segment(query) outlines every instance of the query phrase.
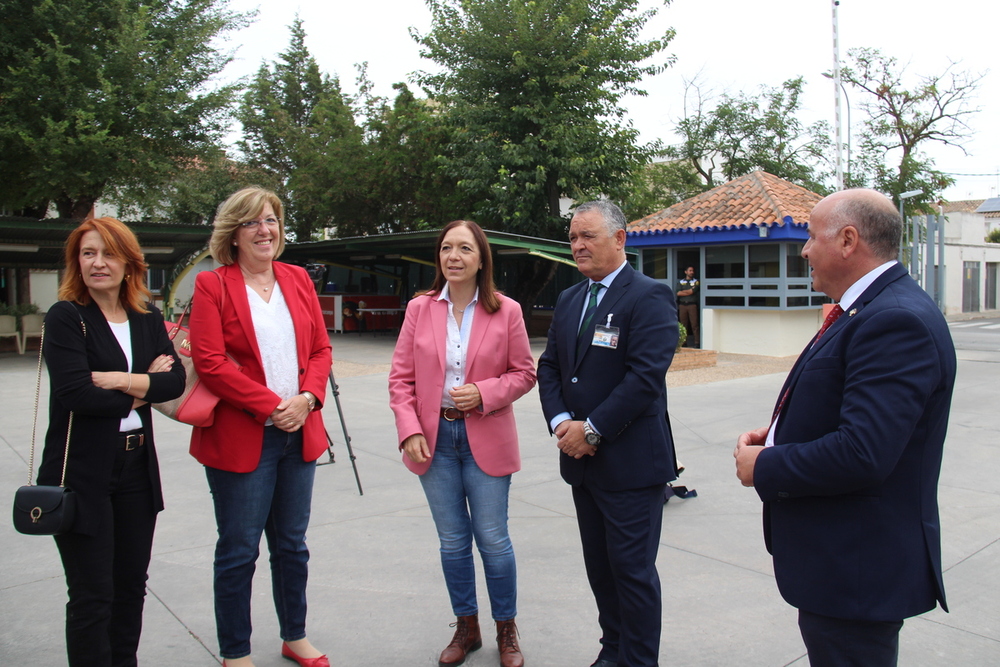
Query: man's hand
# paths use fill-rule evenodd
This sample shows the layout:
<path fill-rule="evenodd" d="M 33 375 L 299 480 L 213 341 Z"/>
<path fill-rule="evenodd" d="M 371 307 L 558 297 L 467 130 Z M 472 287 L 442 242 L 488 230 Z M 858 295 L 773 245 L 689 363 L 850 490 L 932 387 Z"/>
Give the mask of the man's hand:
<path fill-rule="evenodd" d="M 585 455 L 592 456 L 596 454 L 597 448 L 587 443 L 585 439 L 583 428 L 584 421 L 569 420 L 565 420 L 558 425 L 554 431 L 555 435 L 558 436 L 557 447 L 567 455 L 577 459 L 581 458 Z"/>
<path fill-rule="evenodd" d="M 736 461 L 736 473 L 738 478 L 745 487 L 752 487 L 754 483 L 754 471 L 756 459 L 762 450 L 770 427 L 766 426 L 744 433 L 739 436 L 734 453 L 734 457 Z"/>

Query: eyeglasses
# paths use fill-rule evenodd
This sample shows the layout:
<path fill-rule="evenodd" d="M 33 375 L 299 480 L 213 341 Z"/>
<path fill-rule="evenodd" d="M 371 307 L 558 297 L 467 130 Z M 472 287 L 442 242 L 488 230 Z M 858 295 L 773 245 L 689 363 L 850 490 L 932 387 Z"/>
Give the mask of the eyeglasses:
<path fill-rule="evenodd" d="M 269 217 L 263 220 L 252 220 L 241 223 L 240 226 L 251 230 L 256 230 L 262 222 L 271 227 L 275 227 L 279 225 L 279 221 L 273 217 Z"/>

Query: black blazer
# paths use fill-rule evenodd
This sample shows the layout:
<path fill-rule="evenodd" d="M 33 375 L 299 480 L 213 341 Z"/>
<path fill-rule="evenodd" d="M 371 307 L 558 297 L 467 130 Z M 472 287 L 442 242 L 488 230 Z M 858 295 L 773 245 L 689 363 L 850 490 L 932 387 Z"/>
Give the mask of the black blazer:
<path fill-rule="evenodd" d="M 931 610 L 938 601 L 946 610 L 942 572 L 937 487 L 956 371 L 956 355 L 945 319 L 927 293 L 897 264 L 882 274 L 830 328 L 816 344 L 802 353 L 779 396 L 790 390 L 777 425 L 774 446 L 763 450 L 756 460 L 754 486 L 764 503 L 765 542 L 773 556 L 775 576 L 780 592 L 792 606 L 821 615 L 854 620 L 895 621 Z"/>
<path fill-rule="evenodd" d="M 562 292 L 558 298 L 545 352 L 540 358 L 537 375 L 540 397 L 546 422 L 565 411 L 578 421 L 589 418 L 603 438 L 595 456 L 576 459 L 560 453 L 560 470 L 565 481 L 574 486 L 586 481 L 600 488 L 615 491 L 651 486 L 676 480 L 674 446 L 667 418 L 666 375 L 679 337 L 675 301 L 671 288 L 625 266 L 608 289 L 580 343 L 577 332 L 589 281 L 584 281 Z M 606 324 L 608 313 L 612 314 L 611 326 L 620 330 L 616 349 L 591 346 L 595 327 Z"/>
<path fill-rule="evenodd" d="M 116 441 L 121 419 L 129 414 L 134 398 L 119 391 L 98 388 L 92 383 L 91 371 L 127 371 L 127 361 L 107 321 L 95 303 L 85 306 L 62 300 L 53 305 L 45 317 L 44 355 L 50 379 L 49 422 L 38 478 L 38 484 L 58 484 L 60 480 L 69 414 L 73 410 L 74 416 L 65 484 L 78 494 L 77 518 L 72 532 L 93 534 L 97 528 L 95 524 L 96 502 L 108 492 L 115 454 Z M 176 358 L 170 372 L 150 374 L 150 388 L 144 400 L 160 402 L 176 398 L 184 390 L 185 372 L 167 336 L 161 313 L 150 304 L 148 314 L 129 312 L 133 373 L 143 373 L 157 355 L 169 354 Z M 137 410 L 146 434 L 145 445 L 148 449 L 149 472 L 154 491 L 154 512 L 164 508 L 152 428 L 150 406 L 148 402 Z M 81 316 L 86 326 L 86 336 L 81 326 Z"/>

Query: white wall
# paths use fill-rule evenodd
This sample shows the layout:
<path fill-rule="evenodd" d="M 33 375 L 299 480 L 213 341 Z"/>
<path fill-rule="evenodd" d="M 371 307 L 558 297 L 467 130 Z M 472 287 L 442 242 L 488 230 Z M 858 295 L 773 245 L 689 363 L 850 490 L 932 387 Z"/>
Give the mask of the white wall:
<path fill-rule="evenodd" d="M 784 311 L 743 309 L 717 309 L 705 308 L 702 312 L 701 332 L 703 348 L 726 353 L 772 356 L 787 356 L 799 354 L 821 325 L 823 317 L 821 309 Z"/>
<path fill-rule="evenodd" d="M 41 312 L 46 312 L 58 299 L 59 276 L 58 271 L 54 270 L 31 269 L 29 275 L 29 283 L 30 303 L 36 304 Z"/>

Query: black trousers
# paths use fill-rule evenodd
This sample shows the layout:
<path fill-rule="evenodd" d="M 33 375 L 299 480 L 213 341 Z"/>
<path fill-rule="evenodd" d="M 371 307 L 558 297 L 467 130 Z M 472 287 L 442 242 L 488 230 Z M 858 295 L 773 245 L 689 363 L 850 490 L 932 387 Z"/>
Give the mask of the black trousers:
<path fill-rule="evenodd" d="M 620 667 L 656 667 L 658 663 L 662 606 L 660 582 L 655 564 L 662 527 L 664 485 L 620 491 L 607 491 L 586 483 L 572 488 L 588 578 L 598 607 L 598 619 L 602 632 L 600 658 L 614 662 Z"/>
<path fill-rule="evenodd" d="M 896 667 L 898 658 L 898 635 L 904 621 L 883 622 L 839 619 L 799 610 L 799 627 L 806 646 L 811 667 Z"/>
<path fill-rule="evenodd" d="M 153 507 L 153 491 L 148 472 L 148 447 L 142 446 L 130 451 L 118 448 L 108 494 L 101 502 L 99 528 L 95 535 L 71 533 L 55 537 L 66 576 L 69 600 L 66 606 L 66 639 L 69 667 L 134 667 L 137 663 L 136 654 L 141 630 L 146 581 L 156 517 Z"/>

